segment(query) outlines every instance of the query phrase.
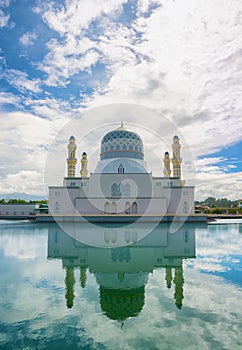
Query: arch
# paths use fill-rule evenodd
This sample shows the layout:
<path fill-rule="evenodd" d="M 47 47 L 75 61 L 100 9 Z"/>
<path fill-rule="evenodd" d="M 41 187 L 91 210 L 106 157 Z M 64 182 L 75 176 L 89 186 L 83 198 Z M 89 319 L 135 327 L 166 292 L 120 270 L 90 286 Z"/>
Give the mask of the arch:
<path fill-rule="evenodd" d="M 126 183 L 123 187 L 122 195 L 125 196 L 130 196 L 130 192 L 131 192 L 130 188 L 130 184 L 128 183 Z"/>
<path fill-rule="evenodd" d="M 111 187 L 111 196 L 121 196 L 120 187 L 121 186 L 115 183 L 113 183 Z"/>
<path fill-rule="evenodd" d="M 122 164 L 120 164 L 118 168 L 118 173 L 123 174 L 124 172 L 124 168 Z"/>
<path fill-rule="evenodd" d="M 116 202 L 112 202 L 111 207 L 111 213 L 113 214 L 117 214 L 117 206 Z"/>
<path fill-rule="evenodd" d="M 137 214 L 137 202 L 133 202 L 131 208 L 131 213 L 133 214 Z"/>
<path fill-rule="evenodd" d="M 125 204 L 125 214 L 130 214 L 130 202 L 127 201 Z"/>
<path fill-rule="evenodd" d="M 110 203 L 108 202 L 106 202 L 104 206 L 104 213 L 108 214 L 109 212 L 110 214 Z"/>

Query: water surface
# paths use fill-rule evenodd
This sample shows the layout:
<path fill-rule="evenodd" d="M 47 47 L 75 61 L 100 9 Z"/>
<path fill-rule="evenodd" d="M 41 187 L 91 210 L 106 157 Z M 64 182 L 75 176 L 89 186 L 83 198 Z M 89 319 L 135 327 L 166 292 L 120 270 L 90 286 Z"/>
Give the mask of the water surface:
<path fill-rule="evenodd" d="M 160 225 L 149 234 L 138 241 L 139 234 L 143 229 L 140 223 L 138 229 L 125 231 L 124 237 L 128 245 L 123 247 L 105 249 L 86 245 L 66 234 L 55 224 L 37 224 L 25 222 L 12 222 L 0 221 L 0 349 L 177 349 L 242 349 L 241 323 L 242 317 L 242 223 L 202 225 L 186 224 L 175 233 L 169 233 L 169 227 L 164 224 Z M 97 228 L 97 232 L 105 241 L 115 245 L 115 233 L 108 236 L 103 228 Z"/>

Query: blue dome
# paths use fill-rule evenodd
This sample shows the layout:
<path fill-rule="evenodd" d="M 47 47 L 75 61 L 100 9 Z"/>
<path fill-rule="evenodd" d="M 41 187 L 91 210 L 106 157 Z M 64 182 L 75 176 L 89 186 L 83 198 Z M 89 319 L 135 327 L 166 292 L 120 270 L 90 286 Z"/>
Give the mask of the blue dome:
<path fill-rule="evenodd" d="M 144 159 L 143 148 L 143 144 L 142 140 L 139 135 L 134 132 L 129 131 L 122 127 L 119 127 L 118 129 L 108 132 L 103 138 L 101 144 L 101 152 L 100 159 L 115 158 L 129 158 Z"/>

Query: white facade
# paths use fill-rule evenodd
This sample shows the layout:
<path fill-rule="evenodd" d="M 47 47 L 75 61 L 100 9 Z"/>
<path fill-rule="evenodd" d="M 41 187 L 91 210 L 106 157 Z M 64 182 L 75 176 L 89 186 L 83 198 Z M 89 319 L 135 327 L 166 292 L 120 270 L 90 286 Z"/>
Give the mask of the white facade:
<path fill-rule="evenodd" d="M 146 162 L 144 161 L 143 146 L 141 138 L 133 132 L 128 131 L 121 126 L 121 127 L 105 135 L 102 141 L 100 159 L 97 165 L 95 172 L 89 175 L 86 168 L 84 177 L 66 177 L 63 182 L 63 186 L 53 186 L 49 187 L 49 210 L 52 215 L 79 215 L 124 214 L 129 215 L 133 214 L 144 215 L 164 215 L 168 214 L 179 215 L 186 215 L 193 214 L 194 210 L 194 186 L 185 186 L 183 181 L 178 177 L 154 177 L 148 172 Z M 177 153 L 173 155 L 173 161 L 175 168 L 172 173 L 181 174 L 181 163 L 179 139 L 176 135 L 173 140 L 176 144 Z M 85 159 L 87 165 L 87 157 L 85 152 Z"/>

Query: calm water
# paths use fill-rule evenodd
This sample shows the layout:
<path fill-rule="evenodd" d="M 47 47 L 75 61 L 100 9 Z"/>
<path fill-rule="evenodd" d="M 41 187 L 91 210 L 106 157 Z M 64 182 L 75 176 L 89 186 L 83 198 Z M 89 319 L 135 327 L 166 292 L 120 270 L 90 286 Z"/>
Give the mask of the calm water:
<path fill-rule="evenodd" d="M 242 224 L 196 225 L 189 224 L 185 225 L 175 233 L 171 234 L 167 225 L 160 225 L 146 237 L 130 246 L 105 249 L 88 246 L 62 232 L 55 224 L 44 225 L 0 221 L 0 349 L 166 349 L 242 349 Z M 143 228 L 141 224 L 138 228 L 124 232 L 124 238 L 128 243 L 135 242 Z M 105 242 L 115 243 L 115 228 L 108 235 L 104 228 L 96 229 Z"/>

